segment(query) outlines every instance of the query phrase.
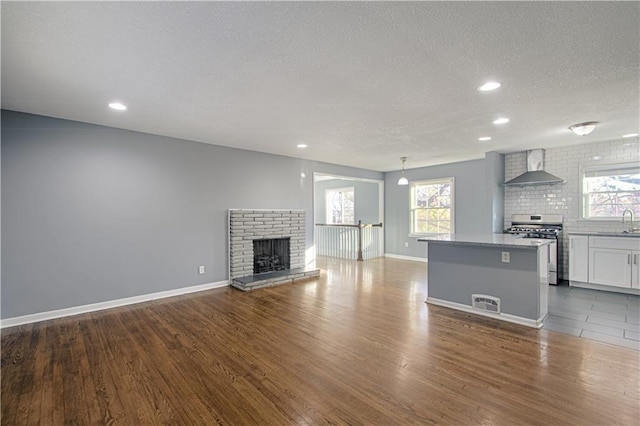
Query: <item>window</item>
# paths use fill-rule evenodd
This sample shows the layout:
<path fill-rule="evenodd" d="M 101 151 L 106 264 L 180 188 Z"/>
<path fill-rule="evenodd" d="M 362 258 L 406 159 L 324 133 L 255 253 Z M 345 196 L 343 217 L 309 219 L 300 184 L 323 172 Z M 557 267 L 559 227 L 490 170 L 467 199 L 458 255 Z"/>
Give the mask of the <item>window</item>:
<path fill-rule="evenodd" d="M 329 224 L 355 224 L 354 201 L 354 187 L 347 187 L 345 188 L 325 189 L 326 205 L 326 222 Z"/>
<path fill-rule="evenodd" d="M 626 163 L 587 167 L 582 170 L 581 196 L 582 200 L 582 217 L 586 219 L 620 219 L 624 210 L 629 209 L 633 211 L 636 216 L 640 216 L 640 165 L 636 163 Z"/>
<path fill-rule="evenodd" d="M 411 182 L 410 192 L 411 230 L 411 234 L 441 233 L 454 233 L 454 177 L 434 180 L 417 182 Z"/>

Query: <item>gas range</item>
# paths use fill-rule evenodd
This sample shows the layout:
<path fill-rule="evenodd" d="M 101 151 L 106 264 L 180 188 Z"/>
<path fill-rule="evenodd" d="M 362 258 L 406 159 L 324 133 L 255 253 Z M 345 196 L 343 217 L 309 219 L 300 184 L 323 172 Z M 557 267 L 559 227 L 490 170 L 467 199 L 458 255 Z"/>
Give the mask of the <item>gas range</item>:
<path fill-rule="evenodd" d="M 558 260 L 558 240 L 560 240 L 562 232 L 562 215 L 529 215 L 515 214 L 511 216 L 511 226 L 504 231 L 506 233 L 517 235 L 523 238 L 532 238 L 551 239 L 556 240 L 549 247 L 549 283 L 557 286 L 558 280 L 559 267 Z"/>

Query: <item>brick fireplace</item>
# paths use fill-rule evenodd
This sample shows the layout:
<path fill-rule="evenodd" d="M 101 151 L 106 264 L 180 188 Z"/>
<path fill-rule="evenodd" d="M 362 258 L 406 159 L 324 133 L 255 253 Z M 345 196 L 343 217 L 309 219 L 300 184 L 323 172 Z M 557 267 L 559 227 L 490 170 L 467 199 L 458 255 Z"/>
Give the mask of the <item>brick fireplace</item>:
<path fill-rule="evenodd" d="M 259 210 L 231 209 L 228 217 L 229 235 L 229 277 L 231 285 L 242 290 L 249 290 L 262 287 L 293 282 L 302 279 L 319 276 L 319 270 L 305 268 L 305 225 L 306 215 L 304 210 Z M 272 246 L 284 247 L 283 241 L 287 241 L 288 253 L 282 252 L 265 253 L 261 247 Z M 265 269 L 258 267 L 256 273 L 256 264 L 262 266 L 266 263 L 278 266 Z"/>

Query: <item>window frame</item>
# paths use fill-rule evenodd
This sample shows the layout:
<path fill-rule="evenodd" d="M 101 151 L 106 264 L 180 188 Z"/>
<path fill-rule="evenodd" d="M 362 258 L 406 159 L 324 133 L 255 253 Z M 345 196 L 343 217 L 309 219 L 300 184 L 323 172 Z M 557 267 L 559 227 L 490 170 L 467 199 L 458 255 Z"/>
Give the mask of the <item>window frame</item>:
<path fill-rule="evenodd" d="M 589 209 L 588 204 L 589 200 L 588 195 L 589 193 L 585 191 L 585 175 L 590 172 L 599 172 L 618 169 L 633 168 L 640 170 L 640 165 L 636 162 L 612 162 L 598 163 L 597 164 L 591 163 L 579 166 L 579 175 L 578 194 L 580 215 L 579 218 L 580 221 L 592 221 L 597 222 L 616 221 L 616 222 L 621 220 L 621 216 L 587 216 Z"/>
<path fill-rule="evenodd" d="M 410 182 L 409 191 L 409 237 L 418 237 L 431 235 L 454 234 L 455 232 L 455 177 L 451 177 L 437 178 Z M 446 183 L 450 184 L 450 193 L 451 201 L 449 209 L 450 213 L 450 228 L 449 232 L 443 233 L 430 233 L 416 232 L 414 228 L 414 210 L 416 210 L 413 205 L 414 189 L 416 186 L 427 185 L 441 184 Z"/>
<path fill-rule="evenodd" d="M 325 190 L 325 221 L 327 224 L 338 225 L 352 225 L 356 224 L 355 220 L 356 216 L 355 190 L 355 186 L 347 186 L 349 187 L 327 188 Z M 328 196 L 331 192 L 353 192 L 353 223 L 333 223 L 332 218 Z"/>

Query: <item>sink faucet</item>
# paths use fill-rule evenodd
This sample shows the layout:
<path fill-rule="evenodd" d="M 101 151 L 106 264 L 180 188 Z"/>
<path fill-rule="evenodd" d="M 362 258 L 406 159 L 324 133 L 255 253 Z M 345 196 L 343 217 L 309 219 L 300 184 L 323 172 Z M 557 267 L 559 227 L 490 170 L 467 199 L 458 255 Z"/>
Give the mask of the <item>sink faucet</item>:
<path fill-rule="evenodd" d="M 627 212 L 629 213 L 630 217 L 629 225 L 629 229 L 628 232 L 633 232 L 634 230 L 633 224 L 634 220 L 634 215 L 633 211 L 629 209 L 625 209 L 623 212 L 622 216 L 622 220 L 623 226 L 625 223 L 625 219 Z"/>

